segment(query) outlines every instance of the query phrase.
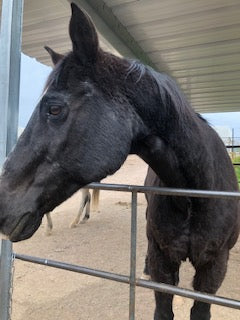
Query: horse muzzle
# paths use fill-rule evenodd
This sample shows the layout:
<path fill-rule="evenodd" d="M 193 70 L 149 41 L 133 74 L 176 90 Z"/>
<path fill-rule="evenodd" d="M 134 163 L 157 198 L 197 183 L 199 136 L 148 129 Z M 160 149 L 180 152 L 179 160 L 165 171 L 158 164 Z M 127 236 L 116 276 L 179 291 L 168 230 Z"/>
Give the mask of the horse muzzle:
<path fill-rule="evenodd" d="M 41 223 L 42 219 L 42 218 L 39 214 L 26 213 L 21 217 L 15 225 L 14 227 L 7 235 L 10 241 L 15 242 L 16 242 L 30 238 L 36 231 L 39 227 Z"/>

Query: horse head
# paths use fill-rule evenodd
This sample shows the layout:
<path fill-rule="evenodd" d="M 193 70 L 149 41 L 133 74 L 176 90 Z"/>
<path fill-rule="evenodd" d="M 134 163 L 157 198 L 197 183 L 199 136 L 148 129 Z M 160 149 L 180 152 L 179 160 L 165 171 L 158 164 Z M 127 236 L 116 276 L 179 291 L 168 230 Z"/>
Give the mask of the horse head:
<path fill-rule="evenodd" d="M 72 51 L 65 55 L 58 54 L 48 47 L 45 48 L 50 54 L 55 66 L 48 79 L 43 93 L 38 104 L 35 109 L 28 124 L 13 150 L 4 164 L 0 186 L 0 230 L 13 241 L 17 241 L 28 238 L 37 230 L 45 213 L 49 211 L 69 197 L 80 188 L 93 181 L 99 181 L 108 175 L 114 173 L 122 164 L 130 152 L 135 139 L 142 132 L 142 125 L 139 117 L 118 85 L 119 81 L 124 82 L 129 65 L 128 61 L 103 52 L 99 46 L 97 32 L 90 18 L 74 4 L 72 4 L 72 14 L 69 26 L 69 32 L 72 43 Z"/>

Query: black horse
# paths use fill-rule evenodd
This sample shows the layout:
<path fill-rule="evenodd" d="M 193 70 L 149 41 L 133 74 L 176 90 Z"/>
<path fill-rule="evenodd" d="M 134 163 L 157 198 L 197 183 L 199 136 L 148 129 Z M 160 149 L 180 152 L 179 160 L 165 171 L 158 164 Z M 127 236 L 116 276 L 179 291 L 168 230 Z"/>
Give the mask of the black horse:
<path fill-rule="evenodd" d="M 99 48 L 97 33 L 89 17 L 72 3 L 72 15 L 69 28 L 73 51 L 64 56 L 52 52 L 56 65 L 48 80 L 42 97 L 15 148 L 6 161 L 0 184 L 0 230 L 13 241 L 19 241 L 30 237 L 38 228 L 44 214 L 69 197 L 77 190 L 93 181 L 99 181 L 119 168 L 130 153 L 136 153 L 151 166 L 146 181 L 147 185 L 201 189 L 237 191 L 238 187 L 232 164 L 223 144 L 217 135 L 211 128 L 189 105 L 173 80 L 165 74 L 160 74 L 136 61 L 120 58 L 105 52 Z M 239 213 L 237 200 L 219 199 L 206 199 L 148 195 L 147 224 L 148 248 L 148 267 L 152 280 L 175 285 L 178 281 L 179 268 L 182 261 L 189 258 L 196 271 L 193 284 L 195 290 L 211 293 L 215 293 L 223 281 L 226 271 L 229 252 L 237 240 L 239 232 Z M 172 303 L 172 295 L 156 292 L 155 320 L 173 320 Z M 210 320 L 210 305 L 195 301 L 191 311 L 191 320 Z"/>

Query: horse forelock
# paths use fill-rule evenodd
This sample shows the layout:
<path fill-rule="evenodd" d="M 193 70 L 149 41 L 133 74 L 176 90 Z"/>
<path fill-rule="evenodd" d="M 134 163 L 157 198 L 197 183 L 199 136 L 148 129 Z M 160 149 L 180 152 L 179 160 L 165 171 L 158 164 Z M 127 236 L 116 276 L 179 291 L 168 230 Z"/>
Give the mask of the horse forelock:
<path fill-rule="evenodd" d="M 46 82 L 43 92 L 46 92 L 50 86 L 53 86 L 57 87 L 59 82 L 59 79 L 61 72 L 64 68 L 66 57 L 64 57 L 63 60 L 62 60 L 58 63 L 56 65 L 50 74 Z"/>

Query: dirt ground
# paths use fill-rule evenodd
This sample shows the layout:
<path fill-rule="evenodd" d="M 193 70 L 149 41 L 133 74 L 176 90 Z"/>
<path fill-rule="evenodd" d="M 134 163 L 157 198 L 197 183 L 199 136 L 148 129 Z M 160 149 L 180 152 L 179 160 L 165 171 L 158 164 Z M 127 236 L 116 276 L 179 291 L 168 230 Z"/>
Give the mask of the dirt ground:
<path fill-rule="evenodd" d="M 102 191 L 100 195 L 99 212 L 92 212 L 90 219 L 86 224 L 82 224 L 73 229 L 68 228 L 78 209 L 80 197 L 78 193 L 60 206 L 55 209 L 52 215 L 54 226 L 52 236 L 45 236 L 46 220 L 32 238 L 26 241 L 14 244 L 14 252 L 37 256 L 48 259 L 58 260 L 66 262 L 123 274 L 129 274 L 130 205 L 131 197 L 130 193 Z M 128 285 L 38 265 L 16 260 L 14 266 L 14 282 L 12 306 L 12 320 L 56 320 L 60 319 L 69 320 L 124 320 L 128 319 L 128 304 L 129 290 Z M 147 170 L 146 164 L 134 156 L 129 156 L 123 167 L 113 176 L 106 179 L 105 181 L 117 183 L 142 184 Z M 240 240 L 231 253 L 227 275 L 218 295 L 240 299 L 240 280 L 239 273 L 240 251 Z M 138 195 L 138 234 L 137 275 L 141 277 L 146 249 L 145 222 L 145 211 L 146 203 L 143 195 Z M 136 320 L 153 320 L 154 299 L 152 290 L 137 288 L 136 301 Z M 175 296 L 174 303 L 175 320 L 189 320 L 189 312 L 192 302 L 191 300 Z M 235 320 L 240 319 L 240 311 L 218 306 L 212 306 L 212 320 Z M 180 286 L 190 288 L 192 277 L 194 273 L 190 264 L 186 261 L 182 266 L 180 276 Z"/>

